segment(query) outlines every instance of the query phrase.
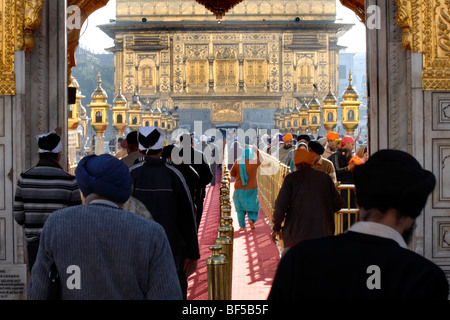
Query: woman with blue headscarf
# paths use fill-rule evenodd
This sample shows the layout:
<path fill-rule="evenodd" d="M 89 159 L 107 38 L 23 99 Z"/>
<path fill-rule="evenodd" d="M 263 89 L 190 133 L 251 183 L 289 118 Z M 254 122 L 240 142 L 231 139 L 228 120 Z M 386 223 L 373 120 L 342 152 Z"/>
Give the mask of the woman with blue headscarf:
<path fill-rule="evenodd" d="M 241 159 L 236 160 L 230 172 L 231 176 L 236 177 L 234 188 L 233 201 L 237 212 L 240 231 L 245 230 L 246 223 L 245 220 L 246 215 L 248 215 L 248 221 L 251 229 L 255 229 L 254 224 L 257 220 L 259 209 L 257 182 L 257 169 L 261 163 L 260 159 L 259 150 L 255 147 L 248 147 L 243 150 Z"/>

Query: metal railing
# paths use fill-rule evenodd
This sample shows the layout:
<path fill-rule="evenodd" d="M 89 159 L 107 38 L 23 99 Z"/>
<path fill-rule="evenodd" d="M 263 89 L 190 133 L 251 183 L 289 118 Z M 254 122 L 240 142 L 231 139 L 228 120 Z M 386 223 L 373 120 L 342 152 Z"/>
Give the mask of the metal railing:
<path fill-rule="evenodd" d="M 231 300 L 232 294 L 233 248 L 234 233 L 233 222 L 231 215 L 231 209 L 230 186 L 231 179 L 230 172 L 228 168 L 228 163 L 227 148 L 224 148 L 224 155 L 222 165 L 222 177 L 220 189 L 220 220 L 217 237 L 214 244 L 209 247 L 213 254 L 206 260 L 208 279 L 208 300 Z"/>
<path fill-rule="evenodd" d="M 358 221 L 359 215 L 359 209 L 355 207 L 352 207 L 352 200 L 351 202 L 352 195 L 355 191 L 355 185 L 351 184 L 342 184 L 336 183 L 336 187 L 341 195 L 343 190 L 347 190 L 347 207 L 343 208 L 335 213 L 335 235 L 342 233 L 347 229 L 353 224 Z"/>

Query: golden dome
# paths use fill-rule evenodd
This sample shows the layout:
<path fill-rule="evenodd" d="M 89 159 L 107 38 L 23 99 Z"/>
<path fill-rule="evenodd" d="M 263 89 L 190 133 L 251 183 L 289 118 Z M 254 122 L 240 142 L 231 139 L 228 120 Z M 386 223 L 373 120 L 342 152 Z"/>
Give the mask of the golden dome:
<path fill-rule="evenodd" d="M 300 112 L 307 112 L 309 109 L 308 104 L 307 104 L 305 99 L 304 98 L 302 105 L 300 107 Z"/>
<path fill-rule="evenodd" d="M 121 84 L 119 87 L 119 91 L 115 98 L 114 97 L 113 104 L 114 106 L 119 105 L 125 105 L 127 104 L 127 100 L 126 99 L 123 95 L 122 93 L 122 89 Z"/>
<path fill-rule="evenodd" d="M 357 91 L 353 88 L 352 83 L 351 71 L 350 69 L 349 76 L 349 84 L 347 88 L 343 94 L 342 95 L 342 99 L 345 100 L 357 100 L 359 97 L 359 95 Z"/>
<path fill-rule="evenodd" d="M 131 104 L 129 106 L 130 109 L 135 110 L 141 110 L 143 107 L 142 103 L 140 102 L 140 98 L 136 91 L 136 93 L 133 96 Z"/>
<path fill-rule="evenodd" d="M 70 85 L 68 86 L 73 87 L 74 87 L 78 90 L 80 87 L 78 82 L 71 74 L 70 79 Z"/>
<path fill-rule="evenodd" d="M 282 113 L 282 112 L 279 106 L 278 106 L 274 112 L 274 114 L 278 114 L 278 115 Z"/>
<path fill-rule="evenodd" d="M 336 105 L 338 101 L 335 95 L 332 93 L 331 88 L 331 82 L 329 85 L 329 91 L 327 95 L 325 96 L 323 100 L 324 104 L 331 105 Z"/>
<path fill-rule="evenodd" d="M 313 97 L 310 101 L 308 105 L 309 109 L 312 110 L 318 110 L 321 106 L 319 101 L 317 100 L 316 96 L 315 92 Z"/>
<path fill-rule="evenodd" d="M 158 115 L 156 114 L 161 114 L 161 111 L 159 107 L 157 105 L 153 110 L 153 114 Z"/>
<path fill-rule="evenodd" d="M 91 98 L 91 99 L 93 102 L 98 101 L 107 101 L 108 97 L 107 93 L 104 90 L 101 86 L 101 76 L 99 71 L 98 76 L 98 86 L 96 90 L 92 93 Z"/>

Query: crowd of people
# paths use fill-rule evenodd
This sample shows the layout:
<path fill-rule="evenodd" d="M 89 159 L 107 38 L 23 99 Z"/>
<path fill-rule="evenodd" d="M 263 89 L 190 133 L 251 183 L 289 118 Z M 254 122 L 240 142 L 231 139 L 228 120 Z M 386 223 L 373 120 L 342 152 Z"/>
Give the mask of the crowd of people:
<path fill-rule="evenodd" d="M 86 156 L 79 162 L 74 177 L 60 167 L 61 138 L 54 132 L 37 136 L 39 160 L 36 166 L 22 173 L 18 181 L 14 201 L 14 218 L 23 227 L 27 243 L 28 264 L 31 272 L 28 294 L 30 299 L 187 299 L 188 277 L 197 270 L 200 256 L 198 233 L 207 186 L 215 184 L 217 167 L 222 164 L 214 154 L 218 149 L 212 137 L 201 136 L 198 142 L 193 134 L 184 133 L 168 144 L 164 132 L 154 127 L 141 127 L 129 134 L 121 143 L 124 150 L 118 158 L 108 154 Z M 229 150 L 230 173 L 234 180 L 233 202 L 238 216 L 239 232 L 245 232 L 247 222 L 253 231 L 259 212 L 257 173 L 266 153 L 276 157 L 292 170 L 284 179 L 276 200 L 273 215 L 272 240 L 282 239 L 285 248 L 268 299 L 332 298 L 448 298 L 448 283 L 442 270 L 430 261 L 407 249 L 407 243 L 418 217 L 435 185 L 434 174 L 425 170 L 409 153 L 393 150 L 382 150 L 368 157 L 367 147 L 363 145 L 356 150 L 354 138 L 332 132 L 323 138 L 305 134 L 265 135 L 257 142 L 241 146 L 236 138 Z M 344 234 L 334 236 L 334 213 L 347 206 L 357 207 L 361 210 L 360 221 L 354 221 Z M 367 289 L 366 263 L 382 269 L 381 290 Z M 354 184 L 357 190 L 349 196 L 337 192 L 337 182 L 344 184 Z M 78 291 L 61 284 L 53 291 L 55 278 L 62 284 L 75 281 Z M 68 272 L 75 265 L 82 276 L 74 280 Z"/>

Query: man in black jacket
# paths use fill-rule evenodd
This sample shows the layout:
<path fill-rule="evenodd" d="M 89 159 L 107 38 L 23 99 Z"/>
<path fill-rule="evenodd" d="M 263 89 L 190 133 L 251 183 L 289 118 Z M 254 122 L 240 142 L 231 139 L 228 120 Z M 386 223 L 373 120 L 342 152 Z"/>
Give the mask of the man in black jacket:
<path fill-rule="evenodd" d="M 133 196 L 145 204 L 155 221 L 162 225 L 167 235 L 175 262 L 184 298 L 187 298 L 187 278 L 197 269 L 197 261 L 200 257 L 196 223 L 194 213 L 194 207 L 187 184 L 181 172 L 161 158 L 163 147 L 162 143 L 165 137 L 164 133 L 155 127 L 139 127 L 138 132 L 139 149 L 145 156 L 144 160 L 130 167 L 130 173 L 133 179 Z"/>
<path fill-rule="evenodd" d="M 181 150 L 180 154 L 182 158 L 183 163 L 188 164 L 198 173 L 200 180 L 200 195 L 198 199 L 196 199 L 197 203 L 197 207 L 196 222 L 198 226 L 201 220 L 203 209 L 203 205 L 206 194 L 206 186 L 211 183 L 213 175 L 211 171 L 210 165 L 207 160 L 203 152 L 196 150 L 193 146 L 193 140 L 190 134 L 184 134 L 180 136 L 180 144 Z"/>
<path fill-rule="evenodd" d="M 407 244 L 414 228 L 415 220 L 420 214 L 429 195 L 435 187 L 435 178 L 432 172 L 424 170 L 412 156 L 404 152 L 395 150 L 381 150 L 370 157 L 366 164 L 355 167 L 354 175 L 358 205 L 361 211 L 361 221 L 352 226 L 346 233 L 337 236 L 305 241 L 291 248 L 281 260 L 268 299 L 420 299 L 447 300 L 449 289 L 448 281 L 443 271 L 436 265 L 420 255 L 408 250 Z"/>

